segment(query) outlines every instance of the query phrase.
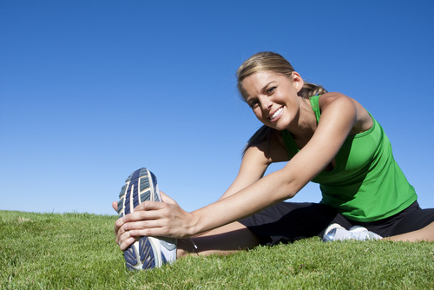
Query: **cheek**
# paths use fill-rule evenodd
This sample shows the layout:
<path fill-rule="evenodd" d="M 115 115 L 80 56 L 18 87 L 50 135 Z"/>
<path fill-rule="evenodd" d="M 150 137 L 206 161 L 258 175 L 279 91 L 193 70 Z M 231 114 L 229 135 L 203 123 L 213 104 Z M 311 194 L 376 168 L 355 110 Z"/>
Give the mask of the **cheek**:
<path fill-rule="evenodd" d="M 289 94 L 281 94 L 277 96 L 276 97 L 276 101 L 284 103 L 287 103 L 291 101 L 291 95 Z"/>
<path fill-rule="evenodd" d="M 258 119 L 261 121 L 262 119 L 262 111 L 259 109 L 254 109 L 253 112 L 254 114 L 257 118 Z"/>

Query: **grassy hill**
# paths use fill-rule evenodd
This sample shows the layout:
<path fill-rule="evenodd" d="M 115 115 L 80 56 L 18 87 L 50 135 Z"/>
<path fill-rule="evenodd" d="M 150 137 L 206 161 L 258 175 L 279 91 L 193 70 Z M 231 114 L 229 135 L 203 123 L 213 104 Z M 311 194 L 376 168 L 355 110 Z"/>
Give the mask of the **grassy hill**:
<path fill-rule="evenodd" d="M 61 214 L 43 214 L 7 211 L 0 211 L 0 289 L 434 289 L 434 243 L 398 243 L 381 241 L 324 243 L 318 238 L 307 239 L 290 244 L 271 247 L 258 247 L 252 251 L 235 254 L 228 256 L 192 257 L 181 259 L 172 265 L 150 271 L 130 272 L 126 270 L 122 253 L 114 242 L 113 227 L 116 216 L 109 216 L 73 213 Z"/>

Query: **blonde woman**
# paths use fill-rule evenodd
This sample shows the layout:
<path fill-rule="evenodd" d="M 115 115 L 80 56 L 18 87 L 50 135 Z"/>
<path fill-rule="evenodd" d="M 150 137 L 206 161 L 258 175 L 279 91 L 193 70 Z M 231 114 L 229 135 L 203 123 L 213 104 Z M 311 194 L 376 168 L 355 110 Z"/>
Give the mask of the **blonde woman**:
<path fill-rule="evenodd" d="M 254 247 L 260 244 L 284 243 L 307 237 L 320 236 L 325 240 L 348 239 L 380 239 L 418 241 L 434 241 L 434 209 L 420 209 L 415 190 L 409 183 L 393 158 L 390 142 L 380 125 L 368 111 L 357 101 L 340 93 L 328 92 L 320 86 L 305 82 L 288 61 L 278 54 L 270 52 L 262 52 L 252 56 L 237 69 L 238 88 L 244 100 L 251 108 L 253 113 L 264 125 L 249 141 L 246 147 L 239 172 L 233 183 L 217 202 L 191 212 L 186 212 L 171 198 L 158 190 L 155 176 L 146 169 L 139 170 L 129 177 L 118 202 L 114 202 L 113 206 L 122 216 L 115 223 L 116 241 L 124 252 L 128 269 L 150 269 L 188 254 L 230 253 Z M 282 202 L 293 197 L 310 181 L 320 183 L 322 199 L 319 204 Z M 264 176 L 267 167 L 273 162 L 287 162 L 284 168 Z"/>

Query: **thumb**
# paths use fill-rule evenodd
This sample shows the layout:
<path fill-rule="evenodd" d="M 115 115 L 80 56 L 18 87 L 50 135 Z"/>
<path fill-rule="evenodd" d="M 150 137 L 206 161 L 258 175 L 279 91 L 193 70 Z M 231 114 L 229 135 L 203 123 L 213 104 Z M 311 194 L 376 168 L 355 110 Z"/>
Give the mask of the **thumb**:
<path fill-rule="evenodd" d="M 113 201 L 112 204 L 113 209 L 117 212 L 118 207 L 118 203 L 115 201 Z"/>
<path fill-rule="evenodd" d="M 160 192 L 162 199 L 163 202 L 170 204 L 178 205 L 177 202 L 164 193 L 165 192 L 160 191 Z"/>

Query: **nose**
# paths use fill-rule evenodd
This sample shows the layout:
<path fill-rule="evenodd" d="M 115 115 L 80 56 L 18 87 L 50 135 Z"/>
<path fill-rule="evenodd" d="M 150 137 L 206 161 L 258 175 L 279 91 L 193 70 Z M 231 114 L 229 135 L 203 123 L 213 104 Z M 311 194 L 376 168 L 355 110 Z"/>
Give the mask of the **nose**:
<path fill-rule="evenodd" d="M 270 99 L 266 96 L 263 96 L 261 102 L 263 111 L 264 110 L 270 110 L 272 106 L 272 103 Z"/>

